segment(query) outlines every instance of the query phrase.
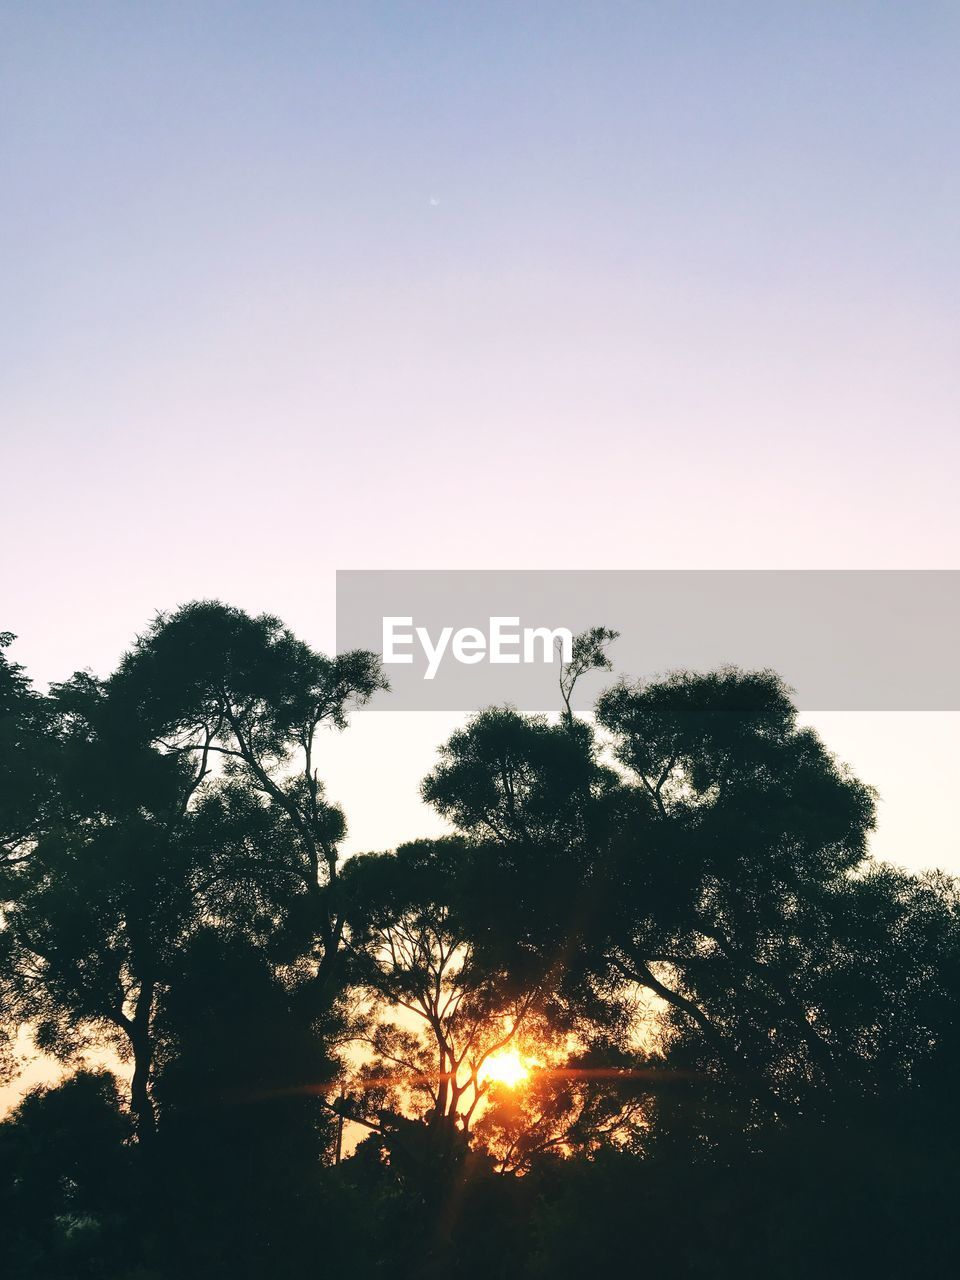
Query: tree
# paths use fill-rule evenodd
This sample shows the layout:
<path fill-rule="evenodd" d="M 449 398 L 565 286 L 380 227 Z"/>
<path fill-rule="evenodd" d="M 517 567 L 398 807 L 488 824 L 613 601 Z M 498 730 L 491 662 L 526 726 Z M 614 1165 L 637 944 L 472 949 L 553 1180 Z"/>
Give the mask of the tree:
<path fill-rule="evenodd" d="M 202 780 L 202 772 L 183 756 L 165 754 L 138 743 L 112 689 L 83 673 L 52 690 L 47 705 L 48 724 L 58 743 L 54 798 L 46 803 L 43 827 L 7 878 L 3 936 L 7 953 L 7 984 L 12 998 L 8 1016 L 34 1026 L 38 1045 L 68 1061 L 93 1034 L 105 1035 L 121 1052 L 133 1055 L 131 1102 L 142 1142 L 151 1140 L 156 1125 L 149 1086 L 155 1043 L 152 1023 L 170 964 L 202 915 L 203 903 L 198 891 L 203 872 L 192 844 L 190 802 Z"/>
<path fill-rule="evenodd" d="M 49 747 L 47 737 L 47 709 L 44 701 L 32 688 L 21 666 L 9 661 L 5 651 L 15 638 L 10 632 L 0 632 L 0 905 L 8 895 L 9 877 L 19 864 L 30 855 L 42 826 L 49 785 Z M 0 1004 L 9 1008 L 15 995 L 10 979 L 11 962 L 9 933 L 0 928 Z M 12 1073 L 14 1065 L 11 1049 L 12 1025 L 5 1018 L 0 1023 L 0 1083 Z"/>
<path fill-rule="evenodd" d="M 328 658 L 313 651 L 270 615 L 255 617 L 215 602 L 198 602 L 158 618 L 123 661 L 114 682 L 133 709 L 134 718 L 145 738 L 175 757 L 197 761 L 204 777 L 218 760 L 228 778 L 242 780 L 260 795 L 287 829 L 291 854 L 287 865 L 305 899 L 299 917 L 312 948 L 318 999 L 334 999 L 337 989 L 335 974 L 345 924 L 337 896 L 338 848 L 346 829 L 342 810 L 327 801 L 314 762 L 315 737 L 322 727 L 344 729 L 350 709 L 365 704 L 376 691 L 387 688 L 377 657 L 360 651 Z"/>
<path fill-rule="evenodd" d="M 312 759 L 319 730 L 338 727 L 384 683 L 371 654 L 323 659 L 272 620 L 203 602 L 158 620 L 106 682 L 81 673 L 42 696 L 0 652 L 0 960 L 6 1024 L 31 1024 L 38 1042 L 69 1064 L 85 1044 L 132 1057 L 130 1112 L 111 1077 L 81 1072 L 56 1089 L 34 1093 L 0 1129 L 0 1205 L 14 1219 L 7 1256 L 16 1274 L 42 1280 L 298 1276 L 321 1255 L 328 1268 L 421 1280 L 441 1274 L 543 1276 L 615 1269 L 642 1238 L 645 1262 L 684 1275 L 841 1276 L 949 1271 L 951 1179 L 960 1115 L 952 1083 L 960 1057 L 960 884 L 940 872 L 912 875 L 867 856 L 875 799 L 798 720 L 789 692 L 771 672 L 684 673 L 606 691 L 592 723 L 572 711 L 578 680 L 608 666 L 606 628 L 576 638 L 555 718 L 493 707 L 473 717 L 445 743 L 422 791 L 457 834 L 341 861 L 344 815 L 325 795 Z M 337 1129 L 346 1117 L 371 1134 L 343 1159 Z"/>
<path fill-rule="evenodd" d="M 53 1088 L 33 1088 L 0 1126 L 0 1218 L 4 1223 L 4 1271 L 14 1280 L 54 1280 L 117 1274 L 130 1246 L 131 1197 L 130 1188 L 129 1114 L 124 1112 L 114 1076 L 107 1072 L 80 1071 Z"/>
<path fill-rule="evenodd" d="M 493 708 L 477 714 L 440 749 L 438 764 L 422 783 L 422 797 L 464 834 L 472 848 L 482 849 L 489 875 L 487 891 L 480 891 L 474 906 L 474 936 L 487 964 L 508 964 L 512 970 L 561 986 L 581 972 L 600 925 L 595 913 L 604 907 L 607 895 L 598 851 L 603 850 L 623 792 L 617 773 L 601 760 L 592 729 L 582 721 L 555 724 L 540 716 L 525 716 L 509 708 Z"/>
<path fill-rule="evenodd" d="M 559 1158 L 595 1158 L 603 1150 L 635 1147 L 646 1125 L 653 1093 L 664 1064 L 656 1055 L 625 1050 L 618 1045 L 596 1040 L 572 1050 L 569 1040 L 561 1046 L 548 1043 L 542 1057 L 534 1063 L 521 1088 L 496 1083 L 476 1127 L 477 1139 L 493 1157 L 500 1173 L 529 1173 L 547 1160 Z"/>
<path fill-rule="evenodd" d="M 150 1143 L 156 1124 L 151 1088 L 157 1010 L 190 937 L 213 914 L 274 948 L 277 962 L 298 966 L 319 1007 L 330 1007 L 340 994 L 333 975 L 344 927 L 335 898 L 338 842 L 345 830 L 342 812 L 326 802 L 312 759 L 314 735 L 321 724 L 344 727 L 348 707 L 368 698 L 383 682 L 373 655 L 355 654 L 331 660 L 314 653 L 271 618 L 254 619 L 223 606 L 199 604 L 157 622 L 106 683 L 84 674 L 52 690 L 44 708 L 48 732 L 58 742 L 55 786 L 26 852 L 8 874 L 4 915 L 5 978 L 15 1020 L 36 1025 L 38 1043 L 67 1060 L 90 1031 L 105 1034 L 133 1058 L 131 1101 L 141 1142 Z"/>
<path fill-rule="evenodd" d="M 575 636 L 572 643 L 570 661 L 562 663 L 559 683 L 563 706 L 563 718 L 567 728 L 572 728 L 574 723 L 572 699 L 575 688 L 584 675 L 592 671 L 608 671 L 613 669 L 607 651 L 609 647 L 618 637 L 620 633 L 599 625 Z"/>
<path fill-rule="evenodd" d="M 159 1114 L 157 1199 L 163 1230 L 158 1252 L 172 1273 L 185 1276 L 297 1277 L 314 1264 L 326 1227 L 324 1164 L 333 1164 L 334 1120 L 324 1103 L 324 1090 L 339 1068 L 331 1053 L 339 1029 L 328 1020 L 318 1024 L 310 1008 L 304 1008 L 296 986 L 284 980 L 255 941 L 210 922 L 197 931 L 181 955 L 156 1019 L 157 1063 L 154 1092 Z"/>
<path fill-rule="evenodd" d="M 658 1001 L 674 1064 L 682 1075 L 724 1078 L 724 1097 L 744 1108 L 741 1124 L 759 1109 L 775 1113 L 907 1078 L 931 1047 L 930 1025 L 953 1007 L 945 990 L 935 1018 L 919 1019 L 920 1003 L 895 998 L 898 984 L 919 982 L 921 972 L 942 971 L 955 936 L 949 899 L 868 860 L 866 846 L 875 808 L 872 792 L 839 766 L 812 731 L 800 727 L 788 692 L 774 674 L 727 670 L 705 675 L 682 673 L 641 686 L 617 685 L 600 698 L 596 715 L 605 739 L 565 712 L 559 725 L 504 709 L 482 713 L 450 739 L 423 793 L 475 845 L 485 844 L 504 910 L 490 909 L 483 951 L 553 976 L 552 988 L 597 1028 L 621 1026 L 619 1045 L 629 1049 L 647 999 Z M 926 911 L 921 929 L 909 925 L 910 914 L 929 898 L 942 916 Z M 625 1007 L 642 995 L 633 1025 Z"/>
<path fill-rule="evenodd" d="M 849 1067 L 851 1045 L 843 1045 L 819 994 L 807 984 L 830 959 L 830 948 L 838 945 L 839 903 L 852 901 L 851 877 L 865 866 L 867 836 L 873 824 L 873 795 L 835 763 L 812 731 L 799 727 L 788 693 L 775 675 L 727 670 L 705 676 L 679 674 L 646 686 L 617 686 L 599 699 L 598 720 L 613 736 L 615 753 L 647 807 L 643 820 L 626 831 L 617 876 L 627 890 L 611 906 L 609 963 L 629 981 L 639 983 L 667 1002 L 673 1023 L 710 1045 L 710 1056 L 735 1072 L 760 1072 L 778 1097 L 794 1100 L 815 1081 L 828 1087 Z"/>
<path fill-rule="evenodd" d="M 344 869 L 344 889 L 349 905 L 350 944 L 354 963 L 351 977 L 374 1002 L 362 1040 L 372 1055 L 360 1080 L 367 1095 L 366 1113 L 376 1106 L 387 1131 L 406 1105 L 437 1134 L 440 1147 L 469 1132 L 472 1121 L 490 1086 L 484 1071 L 492 1058 L 510 1047 L 527 1045 L 546 1018 L 550 1003 L 541 984 L 529 984 L 502 968 L 480 963 L 470 928 L 473 889 L 485 872 L 461 840 L 417 842 L 401 846 L 395 853 L 357 856 Z"/>
<path fill-rule="evenodd" d="M 28 856 L 42 827 L 42 818 L 47 805 L 52 747 L 49 737 L 49 709 L 45 699 L 34 691 L 22 667 L 8 660 L 5 651 L 15 638 L 10 632 L 0 632 L 0 876 Z"/>

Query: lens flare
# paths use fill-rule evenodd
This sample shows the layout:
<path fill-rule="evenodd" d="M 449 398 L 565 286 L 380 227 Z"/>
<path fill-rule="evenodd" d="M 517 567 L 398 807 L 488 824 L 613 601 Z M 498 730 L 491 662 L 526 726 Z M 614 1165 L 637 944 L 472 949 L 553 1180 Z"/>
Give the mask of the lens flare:
<path fill-rule="evenodd" d="M 478 1074 L 479 1081 L 502 1084 L 510 1088 L 515 1088 L 524 1082 L 529 1076 L 529 1070 L 520 1054 L 515 1050 L 502 1050 L 490 1056 L 483 1064 Z"/>

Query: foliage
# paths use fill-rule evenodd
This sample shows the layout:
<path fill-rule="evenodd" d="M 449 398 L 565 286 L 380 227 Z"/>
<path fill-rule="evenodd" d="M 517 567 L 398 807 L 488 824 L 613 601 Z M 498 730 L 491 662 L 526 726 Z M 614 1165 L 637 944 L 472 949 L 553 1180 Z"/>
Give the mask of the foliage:
<path fill-rule="evenodd" d="M 373 654 L 319 655 L 273 618 L 201 601 L 156 619 L 106 681 L 82 672 L 41 695 L 0 649 L 0 988 L 6 1037 L 24 1028 L 71 1073 L 55 1088 L 34 1090 L 0 1127 L 0 1203 L 12 1224 L 6 1250 L 13 1277 L 167 1280 L 176 1277 L 291 1277 L 337 1269 L 361 1276 L 563 1276 L 616 1269 L 628 1255 L 681 1276 L 946 1275 L 957 1235 L 948 1225 L 950 1177 L 960 1118 L 951 1083 L 960 1057 L 960 895 L 947 875 L 911 875 L 868 857 L 875 799 L 798 720 L 789 692 L 772 672 L 677 673 L 645 684 L 616 683 L 599 697 L 592 723 L 573 713 L 573 693 L 584 674 L 609 670 L 614 631 L 598 627 L 575 639 L 554 718 L 489 707 L 443 744 L 421 791 L 454 834 L 342 860 L 345 815 L 326 794 L 314 763 L 318 733 L 339 730 L 385 683 Z M 90 1072 L 83 1054 L 112 1054 L 113 1072 Z"/>

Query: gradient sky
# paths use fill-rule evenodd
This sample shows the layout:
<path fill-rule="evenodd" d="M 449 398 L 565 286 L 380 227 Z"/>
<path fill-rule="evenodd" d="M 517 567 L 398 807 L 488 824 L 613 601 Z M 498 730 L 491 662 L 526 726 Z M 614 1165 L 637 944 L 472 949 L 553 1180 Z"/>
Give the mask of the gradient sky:
<path fill-rule="evenodd" d="M 950 2 L 687 2 L 336 3 L 0 3 L 0 416 L 4 466 L 0 625 L 20 634 L 15 654 L 42 683 L 84 665 L 104 674 L 156 610 L 202 595 L 277 613 L 320 648 L 333 644 L 333 575 L 336 568 L 957 567 L 960 253 L 960 6 Z M 959 764 L 957 717 L 824 717 L 826 737 L 886 798 L 880 851 L 912 865 L 960 862 L 949 792 Z M 348 804 L 356 845 L 385 844 L 425 826 L 415 789 L 447 724 L 397 713 L 368 717 L 330 752 L 331 791 Z"/>

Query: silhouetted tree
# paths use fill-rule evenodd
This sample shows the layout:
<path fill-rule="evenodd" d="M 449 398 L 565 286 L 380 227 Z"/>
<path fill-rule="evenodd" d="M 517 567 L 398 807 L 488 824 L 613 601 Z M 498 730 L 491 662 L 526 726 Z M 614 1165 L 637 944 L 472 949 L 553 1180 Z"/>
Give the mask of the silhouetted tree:
<path fill-rule="evenodd" d="M 316 1233 L 324 1220 L 322 1165 L 333 1162 L 333 1119 L 323 1103 L 325 1086 L 338 1072 L 328 1050 L 340 1028 L 318 1023 L 311 1008 L 304 1008 L 296 987 L 284 981 L 256 943 L 208 924 L 198 931 L 183 952 L 157 1015 L 158 1164 L 164 1175 L 161 1184 L 164 1230 L 157 1251 L 173 1272 L 186 1276 L 296 1276 L 315 1263 Z"/>
<path fill-rule="evenodd" d="M 664 1064 L 657 1056 L 625 1051 L 617 1046 L 596 1041 L 576 1051 L 547 1044 L 541 1060 L 534 1060 L 528 1078 L 520 1089 L 497 1083 L 491 1089 L 488 1106 L 476 1125 L 476 1137 L 495 1160 L 500 1173 L 528 1172 L 548 1158 L 595 1158 L 602 1148 L 633 1148 L 645 1124 L 655 1083 L 664 1072 Z"/>
<path fill-rule="evenodd" d="M 9 661 L 5 652 L 15 637 L 9 632 L 0 632 L 0 877 L 29 855 L 43 825 L 43 816 L 48 806 L 53 746 L 50 733 L 49 708 L 46 700 L 34 691 L 22 667 Z"/>
<path fill-rule="evenodd" d="M 905 1053 L 916 1038 L 898 1018 L 895 989 L 929 959 L 899 945 L 914 880 L 869 864 L 865 842 L 873 823 L 873 795 L 834 761 L 813 732 L 799 726 L 787 691 L 773 675 L 727 671 L 705 676 L 679 675 L 644 687 L 619 686 L 600 698 L 598 720 L 613 736 L 616 754 L 651 815 L 626 832 L 616 879 L 621 889 L 606 916 L 610 932 L 609 964 L 626 979 L 646 987 L 667 1002 L 674 1026 L 701 1044 L 700 1062 L 760 1075 L 781 1102 L 798 1104 L 813 1089 L 830 1091 L 864 1083 L 878 1061 L 881 1040 L 897 1040 Z M 902 1078 L 904 1058 L 885 1066 Z"/>
<path fill-rule="evenodd" d="M 291 854 L 286 865 L 304 899 L 298 916 L 312 950 L 321 998 L 331 998 L 337 991 L 334 976 L 345 924 L 337 901 L 338 847 L 346 830 L 342 810 L 327 801 L 314 763 L 315 737 L 323 727 L 343 729 L 351 707 L 361 705 L 386 686 L 377 657 L 367 652 L 353 652 L 330 659 L 315 652 L 270 615 L 255 617 L 215 602 L 199 602 L 157 619 L 122 663 L 114 682 L 132 706 L 139 730 L 169 754 L 199 762 L 204 775 L 218 760 L 228 778 L 238 778 L 256 791 L 287 827 Z"/>
<path fill-rule="evenodd" d="M 325 795 L 314 761 L 316 740 L 385 685 L 372 654 L 322 658 L 275 620 L 204 601 L 157 620 L 106 682 L 82 673 L 40 695 L 0 648 L 0 988 L 3 1030 L 32 1026 L 37 1043 L 71 1063 L 87 1045 L 133 1058 L 129 1101 L 111 1076 L 82 1070 L 55 1089 L 34 1091 L 0 1127 L 0 1205 L 9 1221 L 4 1259 L 16 1280 L 295 1279 L 317 1268 L 404 1280 L 513 1274 L 520 1280 L 616 1271 L 627 1256 L 682 1277 L 912 1276 L 949 1274 L 959 1241 L 951 1220 L 960 1111 L 953 1082 L 960 1062 L 960 888 L 949 875 L 912 875 L 868 857 L 875 799 L 798 720 L 788 689 L 770 672 L 683 673 L 606 691 L 591 722 L 573 711 L 580 680 L 610 667 L 606 627 L 578 636 L 561 675 L 557 717 L 491 708 L 471 718 L 442 748 L 422 792 L 457 834 L 341 861 L 344 815 Z M 486 1070 L 505 1047 L 520 1049 L 529 1076 L 514 1089 Z M 339 1135 L 342 1119 L 355 1118 L 370 1134 L 351 1151 Z"/>
<path fill-rule="evenodd" d="M 5 1022 L 33 1023 L 40 1046 L 69 1059 L 89 1030 L 120 1034 L 119 1048 L 133 1055 L 131 1098 L 142 1142 L 151 1140 L 156 1126 L 149 1084 L 156 1046 L 154 1025 L 157 1009 L 192 933 L 214 915 L 275 948 L 277 961 L 300 966 L 300 976 L 330 1007 L 340 993 L 330 978 L 344 929 L 334 898 L 338 842 L 345 828 L 342 813 L 325 802 L 313 761 L 314 735 L 321 724 L 343 727 L 348 707 L 383 685 L 373 655 L 355 654 L 333 660 L 315 654 L 271 618 L 255 619 L 217 605 L 195 605 L 157 622 L 106 683 L 83 673 L 51 691 L 44 708 L 48 735 L 57 741 L 55 801 L 45 801 L 41 825 L 32 827 L 28 846 L 6 877 L 4 981 L 11 999 Z M 29 697 L 17 672 L 8 681 L 21 704 Z"/>
<path fill-rule="evenodd" d="M 129 1116 L 124 1112 L 114 1078 L 109 1073 L 82 1071 L 53 1088 L 35 1088 L 23 1099 L 13 1114 L 0 1124 L 0 1218 L 4 1224 L 3 1244 L 5 1273 L 17 1280 L 71 1280 L 120 1273 L 127 1255 L 132 1207 L 130 1192 L 131 1161 L 128 1140 L 131 1129 Z"/>
<path fill-rule="evenodd" d="M 489 1087 L 483 1071 L 491 1056 L 511 1046 L 527 1045 L 550 1010 L 550 998 L 541 984 L 524 982 L 502 968 L 479 963 L 470 928 L 472 891 L 487 870 L 461 840 L 420 841 L 400 846 L 395 853 L 357 856 L 345 866 L 343 889 L 348 905 L 353 982 L 364 989 L 373 1002 L 361 1040 L 371 1054 L 365 1073 L 368 1113 L 375 1102 L 382 1116 L 389 1103 L 394 1116 L 406 1102 L 439 1136 L 441 1143 L 457 1132 L 465 1135 Z"/>
<path fill-rule="evenodd" d="M 6 1016 L 34 1025 L 37 1044 L 67 1061 L 93 1033 L 102 1035 L 133 1057 L 131 1100 L 142 1141 L 151 1139 L 155 1125 L 149 1085 L 154 1048 L 153 1017 L 169 964 L 203 912 L 197 889 L 201 871 L 189 833 L 192 817 L 188 806 L 202 778 L 192 761 L 141 746 L 130 732 L 127 718 L 106 686 L 83 674 L 53 689 L 48 700 L 49 723 L 59 742 L 55 804 L 47 803 L 43 830 L 34 835 L 30 852 L 8 876 L 4 932 L 8 956 L 7 980 L 13 997 Z"/>

